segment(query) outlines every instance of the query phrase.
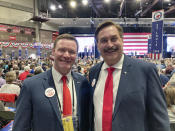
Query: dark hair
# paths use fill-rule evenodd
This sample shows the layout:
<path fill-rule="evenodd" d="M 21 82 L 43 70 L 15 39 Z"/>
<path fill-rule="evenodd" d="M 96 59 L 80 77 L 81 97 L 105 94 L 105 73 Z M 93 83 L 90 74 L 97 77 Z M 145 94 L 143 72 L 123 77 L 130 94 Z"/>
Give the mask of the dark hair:
<path fill-rule="evenodd" d="M 96 29 L 95 34 L 95 40 L 97 44 L 98 40 L 98 35 L 101 30 L 106 27 L 111 26 L 115 26 L 118 31 L 121 38 L 123 38 L 123 30 L 121 26 L 111 21 L 107 21 L 100 23 Z"/>
<path fill-rule="evenodd" d="M 54 47 L 52 48 L 55 48 L 58 41 L 62 39 L 72 40 L 76 42 L 77 47 L 77 51 L 78 53 L 78 49 L 79 47 L 78 42 L 74 36 L 70 34 L 61 34 L 63 35 L 59 35 L 56 39 L 54 43 Z"/>

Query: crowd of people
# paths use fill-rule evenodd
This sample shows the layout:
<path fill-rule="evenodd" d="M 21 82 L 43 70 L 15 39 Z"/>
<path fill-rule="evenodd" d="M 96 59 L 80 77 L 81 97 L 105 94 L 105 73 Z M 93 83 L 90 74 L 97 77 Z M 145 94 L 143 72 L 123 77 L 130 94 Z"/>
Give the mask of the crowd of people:
<path fill-rule="evenodd" d="M 101 55 L 100 59 L 94 58 L 94 56 L 85 56 L 82 58 L 77 58 L 78 46 L 77 40 L 70 34 L 59 35 L 54 44 L 52 51 L 52 57 L 43 59 L 14 60 L 8 61 L 4 60 L 0 61 L 0 93 L 14 93 L 17 95 L 16 114 L 14 122 L 13 131 L 28 131 L 32 130 L 53 131 L 71 129 L 83 131 L 110 131 L 114 130 L 121 131 L 170 131 L 170 126 L 172 131 L 175 131 L 175 87 L 175 60 L 172 58 L 157 60 L 152 60 L 148 58 L 137 59 L 126 56 L 123 52 L 123 32 L 120 26 L 110 21 L 106 21 L 98 26 L 95 33 L 95 38 L 98 49 Z M 68 92 L 65 96 L 64 92 Z"/>

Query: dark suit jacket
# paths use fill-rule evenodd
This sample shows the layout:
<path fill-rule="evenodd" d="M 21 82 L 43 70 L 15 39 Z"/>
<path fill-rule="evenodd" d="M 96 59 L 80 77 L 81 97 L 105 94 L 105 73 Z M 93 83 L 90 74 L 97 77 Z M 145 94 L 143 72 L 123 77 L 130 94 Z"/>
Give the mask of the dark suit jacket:
<path fill-rule="evenodd" d="M 126 56 L 124 56 L 124 61 L 119 84 L 118 91 L 115 104 L 112 120 L 112 131 L 170 131 L 168 114 L 167 113 L 165 98 L 162 90 L 161 85 L 160 79 L 158 75 L 157 70 L 154 64 L 144 62 L 140 60 L 133 59 Z M 91 68 L 89 76 L 90 83 L 95 86 L 91 87 L 95 90 L 96 85 L 103 62 L 102 62 Z M 94 112 L 92 109 L 91 124 L 93 131 L 94 123 L 94 118 L 93 114 Z M 96 81 L 95 85 L 92 84 L 95 79 Z"/>
<path fill-rule="evenodd" d="M 56 94 L 52 97 L 46 97 L 45 92 L 46 88 L 52 88 L 56 90 L 53 79 L 51 70 L 45 72 L 27 79 L 23 82 L 23 84 L 21 92 L 17 101 L 17 109 L 13 127 L 13 131 L 32 131 L 45 131 L 63 131 L 63 127 L 61 119 L 61 115 L 58 104 L 58 98 Z M 72 75 L 74 80 L 77 98 L 77 109 L 79 121 L 79 125 L 80 131 L 84 131 L 88 130 L 89 125 L 89 106 L 90 90 L 89 85 L 87 79 L 81 75 L 77 73 L 72 72 Z"/>

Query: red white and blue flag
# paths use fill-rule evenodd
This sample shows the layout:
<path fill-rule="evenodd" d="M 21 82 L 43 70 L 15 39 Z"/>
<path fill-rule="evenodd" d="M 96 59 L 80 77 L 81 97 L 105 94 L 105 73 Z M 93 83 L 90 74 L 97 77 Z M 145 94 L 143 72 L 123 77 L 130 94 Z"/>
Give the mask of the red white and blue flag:
<path fill-rule="evenodd" d="M 150 34 L 151 33 L 124 33 L 123 42 L 124 40 L 124 53 L 127 55 L 146 55 L 148 52 L 148 38 Z"/>

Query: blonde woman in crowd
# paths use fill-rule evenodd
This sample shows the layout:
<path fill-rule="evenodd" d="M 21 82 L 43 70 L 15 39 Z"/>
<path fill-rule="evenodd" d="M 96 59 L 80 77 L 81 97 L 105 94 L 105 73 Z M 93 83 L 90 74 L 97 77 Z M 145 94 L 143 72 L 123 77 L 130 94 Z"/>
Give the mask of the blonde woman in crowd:
<path fill-rule="evenodd" d="M 2 85 L 2 87 L 0 89 L 0 93 L 17 94 L 15 95 L 19 96 L 20 92 L 20 87 L 12 82 L 15 82 L 16 80 L 16 72 L 14 71 L 9 71 L 11 72 L 7 72 L 6 75 L 5 80 L 6 78 L 6 84 Z M 6 103 L 6 105 L 4 106 L 15 107 L 15 103 Z"/>
<path fill-rule="evenodd" d="M 164 89 L 164 93 L 166 98 L 167 104 L 168 114 L 170 122 L 171 131 L 175 131 L 175 88 L 171 87 L 167 87 Z"/>

